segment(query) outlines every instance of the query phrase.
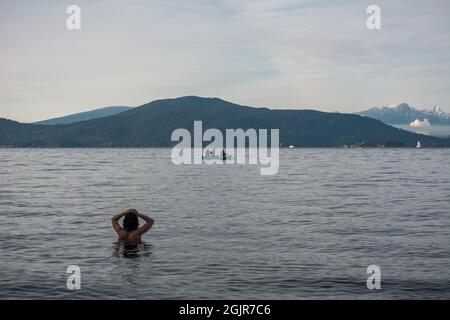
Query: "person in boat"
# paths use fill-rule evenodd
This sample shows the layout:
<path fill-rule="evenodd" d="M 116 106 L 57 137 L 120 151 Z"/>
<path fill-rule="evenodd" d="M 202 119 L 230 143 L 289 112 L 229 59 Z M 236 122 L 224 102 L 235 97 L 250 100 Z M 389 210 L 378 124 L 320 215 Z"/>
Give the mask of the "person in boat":
<path fill-rule="evenodd" d="M 205 155 L 207 157 L 213 156 L 213 152 L 211 150 L 207 149 L 206 148 Z"/>
<path fill-rule="evenodd" d="M 138 244 L 142 243 L 141 236 L 151 229 L 154 223 L 154 219 L 137 211 L 136 209 L 128 209 L 115 215 L 111 218 L 113 228 L 117 234 L 119 242 L 134 244 Z M 139 217 L 146 222 L 141 226 L 139 226 Z M 122 227 L 119 223 L 119 220 L 123 217 Z"/>

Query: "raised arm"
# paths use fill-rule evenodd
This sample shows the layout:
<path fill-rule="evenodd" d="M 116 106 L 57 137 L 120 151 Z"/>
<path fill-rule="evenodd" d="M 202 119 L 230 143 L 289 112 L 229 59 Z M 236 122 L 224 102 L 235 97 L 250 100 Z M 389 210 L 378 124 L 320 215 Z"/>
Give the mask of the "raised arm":
<path fill-rule="evenodd" d="M 137 234 L 141 235 L 145 233 L 149 230 L 150 230 L 154 223 L 154 219 L 146 215 L 136 212 L 137 216 L 147 222 L 135 231 Z"/>
<path fill-rule="evenodd" d="M 119 220 L 129 212 L 130 212 L 136 209 L 128 209 L 126 210 L 121 212 L 115 215 L 111 218 L 113 229 L 119 234 L 123 229 L 118 222 Z"/>

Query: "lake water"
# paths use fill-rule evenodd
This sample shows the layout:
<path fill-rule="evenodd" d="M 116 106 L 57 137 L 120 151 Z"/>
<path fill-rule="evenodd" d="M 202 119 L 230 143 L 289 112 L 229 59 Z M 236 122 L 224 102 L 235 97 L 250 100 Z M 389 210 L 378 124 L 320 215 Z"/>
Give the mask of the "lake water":
<path fill-rule="evenodd" d="M 0 149 L 0 298 L 78 299 L 115 298 L 306 299 L 310 298 L 373 299 L 450 298 L 450 149 L 304 149 L 280 150 L 280 172 L 274 176 L 261 176 L 256 165 L 175 165 L 170 162 L 170 149 Z M 144 236 L 145 244 L 130 249 L 117 245 L 110 221 L 111 215 L 129 207 L 134 207 L 156 219 L 155 227 Z M 66 267 L 77 264 L 81 269 L 81 289 L 73 291 L 66 288 Z M 381 290 L 368 290 L 366 268 L 373 263 L 381 268 Z"/>

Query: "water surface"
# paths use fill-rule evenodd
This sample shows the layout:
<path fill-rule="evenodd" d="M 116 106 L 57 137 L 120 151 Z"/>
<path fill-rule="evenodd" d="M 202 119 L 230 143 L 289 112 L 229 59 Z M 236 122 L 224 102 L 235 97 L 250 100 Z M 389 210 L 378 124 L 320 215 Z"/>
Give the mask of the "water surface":
<path fill-rule="evenodd" d="M 0 298 L 79 299 L 108 298 L 145 298 L 274 299 L 341 298 L 345 299 L 414 298 L 450 298 L 450 149 L 298 149 L 281 151 L 280 170 L 276 176 L 260 176 L 258 167 L 253 165 L 175 165 L 171 163 L 169 149 L 0 149 Z M 117 244 L 110 222 L 111 215 L 131 206 L 155 218 L 155 226 L 144 238 L 144 244 L 130 247 Z M 372 264 L 380 265 L 382 274 L 382 290 L 371 291 L 366 288 L 366 267 Z M 66 288 L 66 267 L 73 264 L 81 267 L 81 290 L 71 291 Z"/>

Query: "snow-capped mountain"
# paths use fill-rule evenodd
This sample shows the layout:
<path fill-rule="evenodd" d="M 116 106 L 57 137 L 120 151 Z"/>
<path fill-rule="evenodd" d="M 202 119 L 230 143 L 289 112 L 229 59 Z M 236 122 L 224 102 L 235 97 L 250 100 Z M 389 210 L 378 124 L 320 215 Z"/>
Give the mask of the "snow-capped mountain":
<path fill-rule="evenodd" d="M 439 124 L 442 125 L 450 125 L 450 114 L 445 112 L 443 109 L 437 106 L 430 110 L 414 108 L 405 103 L 403 103 L 395 107 L 375 107 L 361 112 L 357 112 L 356 114 L 377 119 L 386 123 L 394 125 L 399 124 L 409 124 L 417 119 L 422 121 L 426 118 L 431 125 Z"/>
<path fill-rule="evenodd" d="M 438 106 L 436 106 L 432 109 L 431 113 L 441 115 L 443 115 L 447 117 L 450 115 L 446 113 Z"/>

